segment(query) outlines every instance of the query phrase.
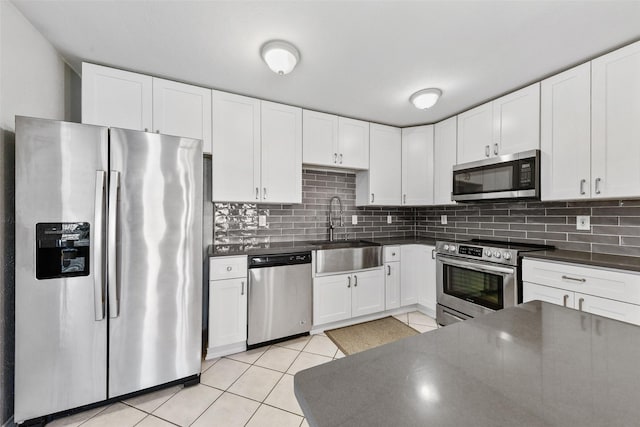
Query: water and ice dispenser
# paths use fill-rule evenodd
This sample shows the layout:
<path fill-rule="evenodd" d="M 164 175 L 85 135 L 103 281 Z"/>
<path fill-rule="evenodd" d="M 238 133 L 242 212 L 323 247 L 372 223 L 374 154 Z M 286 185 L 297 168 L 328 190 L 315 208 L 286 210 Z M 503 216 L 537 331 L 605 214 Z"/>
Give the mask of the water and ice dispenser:
<path fill-rule="evenodd" d="M 90 226 L 88 222 L 76 222 L 72 223 L 36 223 L 36 279 L 50 279 L 89 275 L 90 245 Z"/>

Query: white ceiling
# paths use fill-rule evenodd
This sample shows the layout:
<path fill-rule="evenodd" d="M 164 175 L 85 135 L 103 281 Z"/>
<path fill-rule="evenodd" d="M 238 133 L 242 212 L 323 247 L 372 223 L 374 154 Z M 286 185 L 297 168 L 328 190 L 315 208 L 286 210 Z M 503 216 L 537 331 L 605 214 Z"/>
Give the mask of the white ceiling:
<path fill-rule="evenodd" d="M 72 66 L 79 71 L 81 61 L 88 61 L 307 108 L 398 126 L 432 123 L 640 38 L 640 1 L 255 1 L 115 1 L 13 0 L 17 7 L 59 50 Z M 261 44 L 272 39 L 284 39 L 298 46 L 302 60 L 291 74 L 280 77 L 269 70 L 259 56 Z M 435 86 L 443 90 L 441 101 L 430 110 L 418 111 L 407 100 L 414 91 Z"/>

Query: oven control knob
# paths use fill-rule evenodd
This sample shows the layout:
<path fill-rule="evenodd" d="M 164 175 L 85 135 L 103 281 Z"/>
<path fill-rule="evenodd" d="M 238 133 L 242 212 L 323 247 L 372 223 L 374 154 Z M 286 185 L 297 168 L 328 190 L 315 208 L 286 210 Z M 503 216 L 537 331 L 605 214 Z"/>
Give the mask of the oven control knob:
<path fill-rule="evenodd" d="M 486 256 L 490 258 L 492 256 L 492 252 L 490 250 L 486 250 L 485 253 Z"/>
<path fill-rule="evenodd" d="M 448 251 L 449 249 L 449 245 L 447 244 L 446 243 L 443 247 L 444 251 Z"/>
<path fill-rule="evenodd" d="M 501 258 L 501 253 L 498 251 L 494 251 L 493 256 L 496 258 Z"/>
<path fill-rule="evenodd" d="M 450 245 L 449 250 L 451 252 L 455 252 L 456 248 L 456 246 L 454 245 Z"/>
<path fill-rule="evenodd" d="M 510 260 L 511 258 L 511 254 L 509 252 L 505 252 L 504 254 L 503 252 L 503 258 L 506 260 Z"/>

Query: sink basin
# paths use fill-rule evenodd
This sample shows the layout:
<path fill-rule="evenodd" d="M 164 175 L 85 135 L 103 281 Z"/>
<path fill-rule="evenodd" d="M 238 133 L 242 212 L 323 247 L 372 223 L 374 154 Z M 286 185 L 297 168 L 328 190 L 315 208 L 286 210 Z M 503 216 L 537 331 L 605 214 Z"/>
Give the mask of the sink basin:
<path fill-rule="evenodd" d="M 336 241 L 325 241 L 313 242 L 312 245 L 316 246 L 320 249 L 336 249 L 349 248 L 372 247 L 381 246 L 375 243 L 361 240 L 338 240 Z"/>
<path fill-rule="evenodd" d="M 356 240 L 358 241 L 346 241 L 320 242 L 313 244 L 319 248 L 316 251 L 316 274 L 334 273 L 366 269 L 378 267 L 382 265 L 382 246 L 378 244 L 371 242 Z"/>

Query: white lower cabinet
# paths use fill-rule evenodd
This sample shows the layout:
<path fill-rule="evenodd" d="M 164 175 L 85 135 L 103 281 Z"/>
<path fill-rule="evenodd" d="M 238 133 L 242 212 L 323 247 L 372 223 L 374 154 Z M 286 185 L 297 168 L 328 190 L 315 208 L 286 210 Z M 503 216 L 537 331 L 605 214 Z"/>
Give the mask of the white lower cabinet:
<path fill-rule="evenodd" d="M 523 264 L 523 302 L 539 300 L 576 309 L 609 318 L 635 324 L 640 325 L 640 306 L 638 302 L 638 293 L 640 289 L 640 275 L 625 271 L 611 270 L 573 264 L 524 259 Z"/>
<path fill-rule="evenodd" d="M 246 350 L 247 328 L 247 256 L 231 256 L 229 257 L 218 257 L 210 259 L 210 265 L 208 327 L 208 345 L 206 358 L 209 359 Z"/>
<path fill-rule="evenodd" d="M 400 262 L 386 262 L 384 268 L 385 266 L 385 309 L 388 310 L 400 307 L 400 279 L 401 281 L 400 272 Z"/>
<path fill-rule="evenodd" d="M 418 304 L 425 307 L 435 315 L 436 307 L 436 271 L 435 248 L 434 246 L 421 245 L 422 247 L 420 257 L 422 259 L 423 265 L 420 269 L 422 277 L 418 284 Z"/>
<path fill-rule="evenodd" d="M 319 325 L 334 322 L 368 314 L 385 311 L 385 282 L 383 268 L 368 270 L 359 272 L 319 277 L 314 278 L 313 287 L 313 325 Z"/>
<path fill-rule="evenodd" d="M 427 308 L 435 314 L 436 302 L 436 285 L 435 281 L 436 273 L 435 260 L 433 256 L 435 247 L 426 245 L 415 244 L 401 246 L 401 271 L 400 275 L 401 289 L 401 306 L 405 306 L 413 304 L 419 304 Z"/>

